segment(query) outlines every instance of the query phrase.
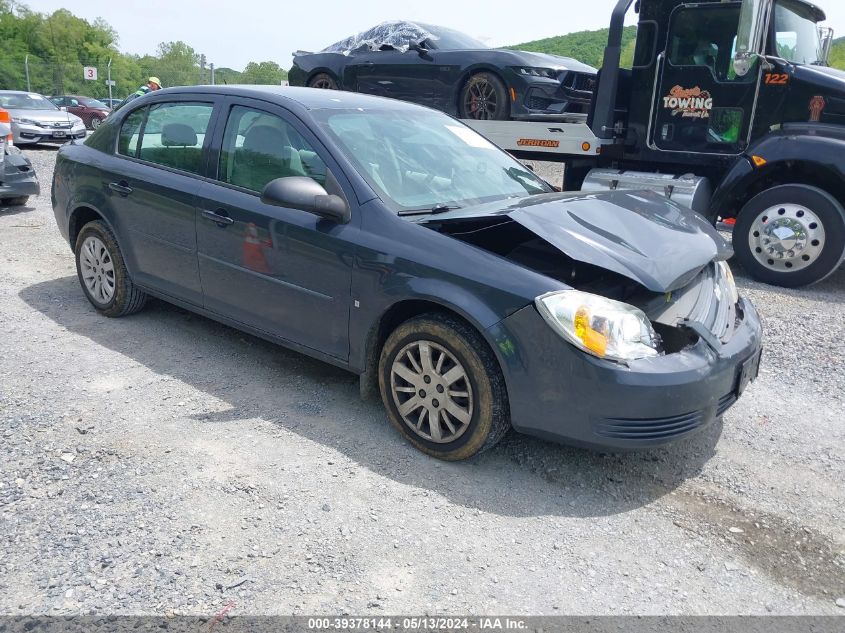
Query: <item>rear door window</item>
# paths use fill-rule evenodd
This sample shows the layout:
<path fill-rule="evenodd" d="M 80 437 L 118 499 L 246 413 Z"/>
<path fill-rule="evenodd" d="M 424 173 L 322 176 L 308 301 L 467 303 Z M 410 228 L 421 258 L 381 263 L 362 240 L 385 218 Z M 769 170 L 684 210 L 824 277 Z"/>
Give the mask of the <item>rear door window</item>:
<path fill-rule="evenodd" d="M 199 175 L 202 170 L 203 146 L 213 111 L 213 103 L 178 102 L 156 104 L 148 107 L 148 111 L 141 135 L 137 158 L 159 165 Z"/>

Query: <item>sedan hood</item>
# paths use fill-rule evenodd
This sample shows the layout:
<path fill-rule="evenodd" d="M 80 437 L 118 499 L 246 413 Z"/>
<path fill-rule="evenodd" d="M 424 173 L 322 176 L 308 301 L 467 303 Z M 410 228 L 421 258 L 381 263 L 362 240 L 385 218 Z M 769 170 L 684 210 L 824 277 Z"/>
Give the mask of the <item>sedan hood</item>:
<path fill-rule="evenodd" d="M 75 123 L 78 118 L 77 116 L 65 111 L 59 110 L 29 109 L 9 109 L 11 116 L 15 118 L 24 118 L 43 123 L 65 123 Z"/>
<path fill-rule="evenodd" d="M 632 279 L 653 292 L 668 292 L 685 286 L 711 261 L 731 257 L 731 248 L 719 234 L 702 216 L 655 193 L 644 191 L 616 191 L 591 194 L 570 193 L 537 195 L 513 201 L 500 202 L 462 209 L 427 217 L 419 222 L 426 224 L 476 223 L 486 217 L 493 219 L 506 217 L 524 227 L 572 259 L 606 269 Z"/>
<path fill-rule="evenodd" d="M 572 58 L 548 54 L 523 51 L 509 51 L 519 58 L 518 64 L 530 67 L 550 68 L 556 70 L 568 70 L 590 74 L 597 74 L 597 69 L 576 60 Z"/>

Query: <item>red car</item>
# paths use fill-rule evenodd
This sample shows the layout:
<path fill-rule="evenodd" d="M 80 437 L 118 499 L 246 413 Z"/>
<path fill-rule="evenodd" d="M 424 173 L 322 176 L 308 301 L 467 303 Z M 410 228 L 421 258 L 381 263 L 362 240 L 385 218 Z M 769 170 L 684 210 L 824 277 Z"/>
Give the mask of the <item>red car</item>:
<path fill-rule="evenodd" d="M 69 95 L 49 97 L 54 104 L 67 110 L 67 111 L 80 117 L 88 128 L 95 130 L 99 127 L 100 123 L 106 118 L 111 111 L 111 109 L 99 100 L 90 97 Z"/>

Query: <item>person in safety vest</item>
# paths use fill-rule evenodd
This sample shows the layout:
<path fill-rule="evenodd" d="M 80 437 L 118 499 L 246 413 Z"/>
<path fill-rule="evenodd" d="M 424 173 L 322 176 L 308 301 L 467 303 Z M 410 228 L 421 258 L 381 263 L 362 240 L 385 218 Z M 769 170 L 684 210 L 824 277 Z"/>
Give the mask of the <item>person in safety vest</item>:
<path fill-rule="evenodd" d="M 155 91 L 161 89 L 161 80 L 157 77 L 153 76 L 149 78 L 147 83 L 139 87 L 137 91 L 131 94 L 118 105 L 114 110 L 117 110 L 136 98 L 140 97 L 151 91 Z"/>

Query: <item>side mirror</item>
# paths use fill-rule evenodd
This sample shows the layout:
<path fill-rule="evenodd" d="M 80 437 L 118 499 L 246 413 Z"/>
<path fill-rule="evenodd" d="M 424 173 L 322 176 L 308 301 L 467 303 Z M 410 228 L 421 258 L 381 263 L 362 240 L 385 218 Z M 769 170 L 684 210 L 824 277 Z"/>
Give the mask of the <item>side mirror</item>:
<path fill-rule="evenodd" d="M 344 224 L 350 222 L 351 214 L 349 208 L 345 200 L 339 196 L 327 193 L 321 185 L 309 177 L 296 176 L 278 178 L 268 183 L 264 188 L 261 195 L 261 201 L 266 204 L 275 206 L 293 208 L 308 212 L 340 224 Z"/>
<path fill-rule="evenodd" d="M 820 38 L 820 45 L 821 53 L 818 61 L 823 65 L 828 66 L 834 38 L 834 32 L 833 28 L 820 26 L 818 27 Z"/>
<path fill-rule="evenodd" d="M 63 106 L 62 105 L 59 109 L 62 111 L 66 112 L 67 111 L 67 107 Z"/>
<path fill-rule="evenodd" d="M 756 59 L 762 55 L 767 13 L 770 3 L 760 0 L 742 0 L 735 52 L 733 62 L 733 68 L 738 77 L 745 77 L 753 69 Z"/>
<path fill-rule="evenodd" d="M 428 49 L 424 48 L 421 44 L 413 40 L 409 40 L 409 45 L 408 49 L 417 52 L 421 56 L 428 54 Z"/>

